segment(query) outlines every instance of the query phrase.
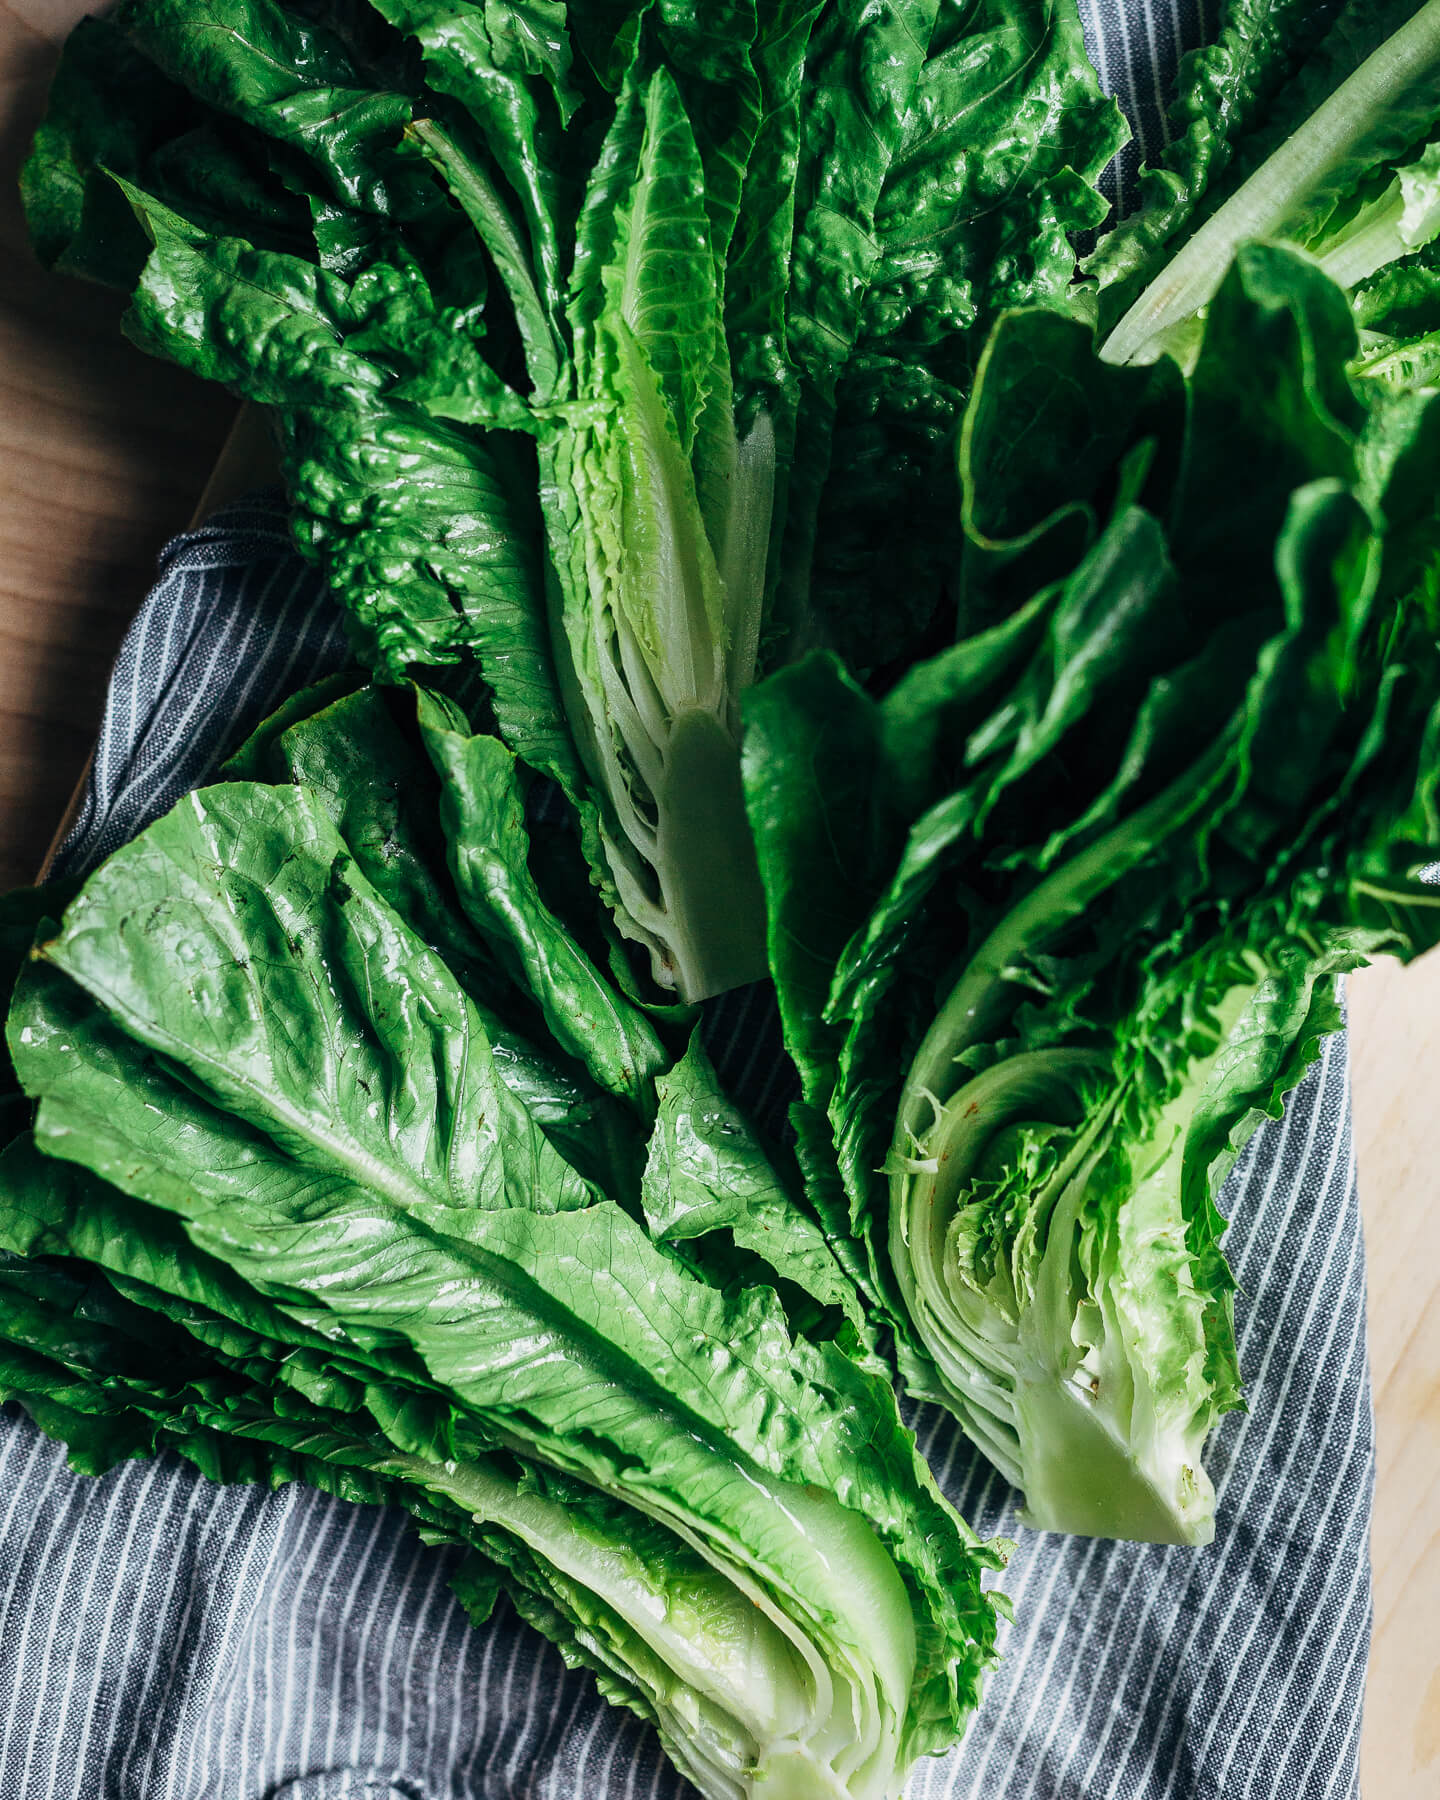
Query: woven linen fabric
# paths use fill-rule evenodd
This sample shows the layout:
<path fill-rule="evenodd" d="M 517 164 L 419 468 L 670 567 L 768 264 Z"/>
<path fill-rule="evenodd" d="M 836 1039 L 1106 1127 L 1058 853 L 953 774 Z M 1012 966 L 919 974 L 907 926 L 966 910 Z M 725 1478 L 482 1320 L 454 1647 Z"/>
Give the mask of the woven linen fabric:
<path fill-rule="evenodd" d="M 471 1626 L 448 1586 L 454 1553 L 423 1549 L 400 1514 L 351 1506 L 307 1489 L 217 1488 L 175 1457 L 124 1465 L 99 1480 L 73 1475 L 58 1447 L 13 1407 L 0 1414 L 0 1795 L 6 1800 L 684 1800 L 691 1795 L 643 1725 L 613 1709 L 504 1603 L 484 1627 Z M 1250 1412 L 1227 1421 L 1209 1447 L 1219 1495 L 1216 1543 L 1205 1551 L 1065 1539 L 1018 1528 L 1014 1497 L 938 1410 L 912 1413 L 921 1444 L 950 1496 L 980 1532 L 1020 1538 L 1004 1584 L 1018 1613 L 981 1711 L 959 1751 L 915 1771 L 911 1800 L 1334 1800 L 1353 1795 L 1370 1615 L 1368 1536 L 1374 1450 L 1365 1346 L 1363 1256 L 1351 1149 L 1344 1038 L 1335 1037 L 1278 1122 L 1257 1133 L 1223 1195 Z M 193 787 L 288 692 L 345 662 L 344 627 L 320 580 L 291 553 L 278 497 L 259 496 L 175 541 L 120 654 L 82 810 L 59 858 L 63 872 L 83 873 Z M 1148 145 L 1158 141 L 1167 74 L 1207 22 L 1189 0 L 1081 0 L 1093 55 Z M 758 988 L 715 1005 L 706 1032 L 726 1079 L 761 1118 L 778 1116 L 786 1097 L 772 1011 Z M 1122 192 L 1139 154 L 1132 150 L 1116 175 Z"/>

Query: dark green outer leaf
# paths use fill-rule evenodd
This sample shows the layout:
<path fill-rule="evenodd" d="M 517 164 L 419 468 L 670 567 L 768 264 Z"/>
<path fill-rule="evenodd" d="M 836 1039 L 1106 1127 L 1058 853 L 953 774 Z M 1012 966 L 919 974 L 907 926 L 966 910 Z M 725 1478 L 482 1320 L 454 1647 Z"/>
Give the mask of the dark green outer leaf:
<path fill-rule="evenodd" d="M 1376 50 L 1420 10 L 1417 0 L 1347 0 L 1341 5 L 1321 4 L 1288 21 L 1292 37 L 1291 77 L 1265 106 L 1250 115 L 1256 128 L 1240 142 L 1224 191 L 1232 191 L 1315 111 Z M 1390 125 L 1396 129 L 1389 154 L 1398 154 L 1420 133 L 1435 111 L 1425 96 L 1416 96 L 1419 111 L 1410 115 L 1411 97 L 1397 94 L 1391 121 L 1381 121 L 1382 132 Z M 1203 209 L 1208 214 L 1221 197 L 1217 191 Z"/>
<path fill-rule="evenodd" d="M 1210 308 L 1203 348 L 1191 382 L 1191 420 L 1184 479 L 1172 524 L 1173 551 L 1189 579 L 1204 579 L 1227 612 L 1254 592 L 1254 578 L 1226 576 L 1248 546 L 1275 541 L 1294 490 L 1315 479 L 1354 477 L 1356 436 L 1363 415 L 1344 371 L 1355 347 L 1354 328 L 1342 294 L 1308 259 L 1281 247 L 1254 245 L 1243 248 Z M 1252 552 L 1246 560 L 1251 571 L 1263 572 L 1266 564 Z M 1240 466 L 1248 473 L 1243 485 L 1233 478 Z"/>
<path fill-rule="evenodd" d="M 1093 333 L 1080 322 L 1038 307 L 1004 314 L 986 342 L 958 443 L 966 535 L 991 558 L 1012 560 L 1076 514 L 1084 521 L 1081 542 L 1091 534 L 1094 511 L 1106 501 L 1117 464 L 1126 448 L 1157 429 L 1175 433 L 1184 413 L 1178 373 L 1168 361 L 1144 369 L 1107 365 L 1095 355 Z"/>
<path fill-rule="evenodd" d="M 288 414 L 282 421 L 297 511 L 295 530 L 302 551 L 319 563 L 354 619 L 362 645 L 384 673 L 399 675 L 412 663 L 448 663 L 467 650 L 477 654 L 501 730 L 515 751 L 574 796 L 580 785 L 578 764 L 558 695 L 548 645 L 533 498 L 524 491 L 534 472 L 518 449 L 512 463 L 504 438 L 478 442 L 474 434 L 417 417 L 408 409 L 376 407 L 346 414 L 322 409 Z M 358 506 L 367 517 L 367 530 L 352 532 L 348 516 Z"/>
<path fill-rule="evenodd" d="M 383 386 L 383 373 L 341 344 L 342 332 L 358 323 L 346 285 L 298 256 L 258 250 L 236 237 L 213 239 L 130 183 L 119 182 L 154 245 L 125 322 L 127 332 L 143 348 L 235 389 L 245 398 L 268 404 L 362 407 Z"/>
<path fill-rule="evenodd" d="M 1436 541 L 1440 536 L 1440 500 L 1433 473 L 1440 460 L 1440 395 L 1404 395 L 1394 403 L 1376 404 L 1357 448 L 1363 498 L 1384 517 L 1386 533 L 1380 594 L 1387 602 L 1410 596 L 1425 597 L 1433 617 L 1437 599 Z"/>
<path fill-rule="evenodd" d="M 1392 338 L 1423 337 L 1433 332 L 1440 321 L 1440 246 L 1432 242 L 1416 254 L 1387 266 L 1352 292 L 1352 311 L 1361 333 L 1378 333 Z"/>
<path fill-rule="evenodd" d="M 528 842 L 515 759 L 498 739 L 473 735 L 430 694 L 418 689 L 419 713 L 425 743 L 442 781 L 440 812 L 448 841 L 450 866 L 461 901 L 473 925 L 503 947 L 523 972 L 522 985 L 535 995 L 554 1039 L 607 1091 L 623 1096 L 647 1113 L 652 1082 L 669 1059 L 649 1019 L 610 984 L 547 906 L 528 866 Z"/>
<path fill-rule="evenodd" d="M 106 987 L 112 975 L 120 979 L 111 1003 L 149 1015 L 146 991 L 172 989 L 173 1018 L 152 1022 L 152 1046 L 191 1063 L 196 1077 L 303 1169 L 462 1209 L 480 1205 L 584 1206 L 592 1194 L 554 1150 L 520 1100 L 500 1081 L 483 1027 L 449 971 L 375 893 L 345 849 L 324 805 L 308 792 L 235 784 L 194 795 L 92 880 L 46 953 Z M 117 931 L 128 947 L 123 963 L 112 956 Z"/>
<path fill-rule="evenodd" d="M 737 423 L 742 433 L 749 430 L 755 411 L 770 411 L 782 452 L 789 447 L 795 381 L 787 350 L 786 313 L 796 201 L 795 183 L 801 150 L 801 96 L 808 43 L 824 0 L 772 0 L 761 9 L 761 29 L 750 55 L 760 83 L 760 119 L 745 176 L 744 201 L 736 221 L 726 265 L 725 315 L 736 397 Z"/>
<path fill-rule="evenodd" d="M 1033 302 L 1068 308 L 1075 271 L 1072 232 L 1096 224 L 1106 209 L 1095 182 L 1126 134 L 1118 109 L 1101 92 L 1070 0 L 942 0 L 900 146 L 887 172 L 875 218 L 880 255 L 864 302 L 863 326 L 839 386 L 835 443 L 816 536 L 813 600 L 830 640 L 863 675 L 878 670 L 882 681 L 949 634 L 962 545 L 952 451 L 985 332 L 999 310 Z M 989 622 L 970 613 L 961 597 L 962 630 Z"/>
<path fill-rule="evenodd" d="M 465 106 L 521 204 L 531 251 L 530 265 L 544 310 L 552 322 L 560 318 L 564 273 L 563 243 L 573 202 L 563 171 L 559 135 L 577 99 L 570 84 L 571 50 L 562 7 L 551 0 L 476 5 L 467 0 L 374 0 L 378 12 L 421 43 L 431 84 Z"/>
<path fill-rule="evenodd" d="M 901 142 L 886 177 L 875 220 L 884 256 L 866 303 L 866 345 L 875 350 L 910 322 L 923 343 L 978 321 L 985 329 L 1003 307 L 1063 300 L 1074 275 L 1074 254 L 1066 233 L 1098 224 L 1108 209 L 1095 184 L 1129 134 L 1115 101 L 1101 92 L 1071 0 L 942 0 Z M 901 340 L 895 351 L 902 361 L 908 346 Z"/>
<path fill-rule="evenodd" d="M 147 250 L 146 240 L 109 182 L 96 174 L 96 165 L 133 178 L 155 147 L 194 125 L 200 109 L 181 87 L 167 78 L 106 19 L 85 18 L 69 37 L 50 92 L 48 108 L 20 175 L 21 194 L 32 243 L 41 262 L 49 267 L 62 260 L 76 273 L 128 290 L 136 279 Z M 108 230 L 83 232 L 89 193 L 109 191 Z"/>
<path fill-rule="evenodd" d="M 419 197 L 412 177 L 394 163 L 393 148 L 411 112 L 407 96 L 368 88 L 340 39 L 323 28 L 311 27 L 270 0 L 209 0 L 202 11 L 185 0 L 125 0 L 113 16 L 122 29 L 161 70 L 210 104 L 311 157 L 339 203 L 379 215 L 413 210 Z"/>
<path fill-rule="evenodd" d="M 246 398 L 276 405 L 299 548 L 323 566 L 369 659 L 394 676 L 412 662 L 452 662 L 463 649 L 478 654 L 502 731 L 520 754 L 575 795 L 580 775 L 556 690 L 546 624 L 533 460 L 503 433 L 486 438 L 429 417 L 419 405 L 388 399 L 385 365 L 346 347 L 343 338 L 372 324 L 363 307 L 432 306 L 417 271 L 376 270 L 354 287 L 300 259 L 255 249 L 238 240 L 210 239 L 138 190 L 127 189 L 155 244 L 126 326 L 141 346 L 228 385 Z"/>
<path fill-rule="evenodd" d="M 498 270 L 512 305 L 537 403 L 548 404 L 560 395 L 569 372 L 564 370 L 558 314 L 541 292 L 525 235 L 515 222 L 505 196 L 482 158 L 455 123 L 446 129 L 432 120 L 417 120 L 408 132 L 469 220 Z"/>
<path fill-rule="evenodd" d="M 801 151 L 795 187 L 795 230 L 787 308 L 787 352 L 802 377 L 794 463 L 786 506 L 780 566 L 781 624 L 793 630 L 805 615 L 822 487 L 829 470 L 837 382 L 860 329 L 863 301 L 880 255 L 873 222 L 886 172 L 900 143 L 936 16 L 938 0 L 921 0 L 900 10 L 874 10 L 858 0 L 840 0 L 822 12 L 810 37 L 801 101 Z"/>
<path fill-rule="evenodd" d="M 834 1036 L 823 1021 L 832 973 L 844 945 L 868 914 L 881 846 L 872 818 L 879 801 L 879 723 L 875 706 L 846 675 L 833 655 L 816 654 L 768 679 L 746 697 L 743 760 L 746 802 L 766 893 L 769 953 L 788 1050 L 800 1071 L 805 1098 L 823 1103 L 833 1077 Z"/>
<path fill-rule="evenodd" d="M 41 926 L 55 921 L 78 889 L 78 883 L 72 881 L 16 890 L 0 896 L 0 1000 L 7 1009 L 18 978 L 28 963 L 31 950 Z M 0 1150 L 28 1127 L 32 1110 L 18 1083 L 7 1051 L 0 1045 Z"/>
<path fill-rule="evenodd" d="M 879 252 L 872 231 L 882 186 L 903 136 L 938 9 L 938 0 L 922 0 L 898 10 L 874 11 L 849 0 L 841 0 L 821 14 L 809 44 L 802 104 L 802 159 L 797 191 L 796 241 L 792 259 L 789 348 L 803 372 L 823 391 L 833 392 L 834 375 L 854 344 L 862 304 Z"/>
<path fill-rule="evenodd" d="M 994 708 L 997 695 L 1013 681 L 1034 652 L 1058 595 L 1057 589 L 1043 589 L 1008 618 L 990 629 L 966 638 L 930 659 L 912 665 L 881 702 L 881 724 L 888 788 L 898 813 L 906 819 L 918 818 L 952 789 L 969 737 Z"/>
<path fill-rule="evenodd" d="M 1007 789 L 1033 771 L 1084 722 L 1089 731 L 1109 735 L 1107 709 L 1130 711 L 1152 678 L 1171 664 L 1186 638 L 1176 604 L 1178 584 L 1159 522 L 1139 507 L 1121 509 L 1068 580 L 1051 610 L 1042 646 L 1008 702 L 969 741 L 967 760 L 978 762 L 1008 748 L 1009 754 L 988 782 L 975 827 L 982 832 L 987 814 Z"/>

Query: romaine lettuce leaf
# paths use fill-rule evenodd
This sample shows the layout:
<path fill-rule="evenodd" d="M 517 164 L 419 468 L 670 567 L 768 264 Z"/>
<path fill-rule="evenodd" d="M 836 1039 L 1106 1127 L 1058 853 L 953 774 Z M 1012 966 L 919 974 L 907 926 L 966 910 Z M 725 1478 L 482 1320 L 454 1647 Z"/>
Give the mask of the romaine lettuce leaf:
<path fill-rule="evenodd" d="M 783 1282 L 792 1283 L 821 1308 L 838 1308 L 859 1332 L 865 1326 L 857 1295 L 815 1220 L 793 1199 L 750 1125 L 724 1092 L 696 1033 L 682 1059 L 657 1082 L 658 1114 L 641 1191 L 647 1229 L 656 1243 L 685 1244 L 728 1230 L 736 1248 L 758 1258 Z"/>
<path fill-rule="evenodd" d="M 1015 0 L 942 0 L 902 138 L 887 172 L 874 218 L 878 258 L 852 356 L 838 382 L 834 448 L 820 508 L 810 581 L 824 636 L 858 671 L 893 673 L 953 624 L 960 539 L 953 501 L 953 443 L 980 351 L 995 317 L 1007 307 L 1040 303 L 1066 308 L 1076 273 L 1072 236 L 1102 222 L 1108 208 L 1097 187 L 1101 174 L 1129 133 L 1115 102 L 1102 95 L 1085 53 L 1078 15 L 1070 0 L 1018 5 Z M 884 600 L 876 603 L 876 570 Z"/>
<path fill-rule="evenodd" d="M 362 685 L 358 676 L 343 676 L 293 697 L 230 759 L 227 775 L 302 785 L 326 806 L 350 854 L 376 891 L 444 962 L 477 1012 L 489 1040 L 500 1079 L 518 1095 L 568 1163 L 609 1193 L 624 1192 L 638 1177 L 649 1098 L 637 1109 L 606 1093 L 566 1051 L 564 1038 L 551 1038 L 544 1015 L 505 934 L 488 937 L 467 919 L 449 872 L 444 816 L 455 801 L 433 769 L 416 714 L 418 705 L 454 711 L 435 694 Z M 602 1068 L 624 1062 L 624 1031 L 608 1029 L 615 1015 L 621 1027 L 632 1014 L 613 993 L 585 1042 Z M 520 933 L 556 930 L 542 897 L 527 892 L 521 902 L 536 909 L 535 923 L 511 916 Z"/>

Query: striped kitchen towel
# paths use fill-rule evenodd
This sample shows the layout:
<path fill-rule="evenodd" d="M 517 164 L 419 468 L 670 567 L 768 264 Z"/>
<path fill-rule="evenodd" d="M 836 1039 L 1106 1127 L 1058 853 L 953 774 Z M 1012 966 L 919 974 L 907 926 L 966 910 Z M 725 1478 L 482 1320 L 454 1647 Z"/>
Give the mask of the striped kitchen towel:
<path fill-rule="evenodd" d="M 421 1547 L 400 1515 L 348 1505 L 306 1489 L 217 1488 L 174 1458 L 123 1466 L 98 1481 L 71 1474 L 61 1451 L 12 1408 L 0 1416 L 0 1797 L 25 1800 L 678 1800 L 690 1793 L 640 1723 L 613 1710 L 505 1605 L 482 1629 L 470 1626 L 448 1585 L 453 1555 Z M 1279 1122 L 1254 1138 L 1224 1194 L 1250 1411 L 1226 1422 L 1210 1446 L 1219 1497 L 1216 1543 L 1207 1551 L 1071 1540 L 1019 1529 L 1012 1495 L 940 1412 L 919 1408 L 913 1422 L 947 1493 L 981 1533 L 1020 1539 L 1005 1581 L 1018 1615 L 982 1710 L 961 1750 L 916 1772 L 912 1800 L 1336 1800 L 1353 1795 L 1370 1613 L 1367 1543 L 1374 1453 L 1364 1330 L 1364 1272 L 1350 1139 L 1344 1039 L 1335 1037 Z M 198 783 L 285 694 L 345 661 L 345 633 L 321 582 L 291 552 L 278 495 L 256 497 L 175 541 L 121 652 L 82 809 L 58 860 L 60 872 L 83 873 Z M 1096 0 L 1083 8 L 1097 62 L 1147 142 L 1156 142 L 1165 75 L 1205 23 L 1190 0 Z M 758 988 L 715 1005 L 707 1029 L 726 1079 L 762 1114 L 784 1103 L 773 1018 Z"/>

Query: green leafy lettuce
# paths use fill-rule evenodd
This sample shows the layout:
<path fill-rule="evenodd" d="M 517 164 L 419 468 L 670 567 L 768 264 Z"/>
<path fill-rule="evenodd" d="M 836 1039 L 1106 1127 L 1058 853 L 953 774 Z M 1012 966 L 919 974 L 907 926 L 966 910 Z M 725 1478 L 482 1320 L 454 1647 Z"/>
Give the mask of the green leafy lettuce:
<path fill-rule="evenodd" d="M 914 506 L 932 514 L 983 328 L 1002 305 L 1065 294 L 1075 269 L 1068 234 L 1104 212 L 1093 183 L 1123 133 L 1085 58 L 1072 0 L 911 0 L 880 10 L 840 0 L 718 0 L 591 9 L 448 0 L 127 0 L 71 38 L 23 180 L 34 239 L 47 262 L 130 289 L 129 335 L 270 411 L 301 548 L 325 569 L 369 665 L 388 680 L 420 664 L 478 663 L 500 734 L 514 755 L 558 783 L 578 813 L 589 865 L 623 934 L 648 951 L 655 979 L 692 1001 L 763 974 L 763 911 L 738 778 L 739 696 L 786 648 L 832 641 L 875 668 L 909 655 L 953 600 L 948 548 L 910 555 L 897 602 L 876 612 L 860 546 Z"/>
<path fill-rule="evenodd" d="M 1242 1397 L 1217 1199 L 1234 1160 L 1340 1024 L 1335 978 L 1380 947 L 1408 958 L 1440 939 L 1440 908 L 1419 873 L 1440 852 L 1439 534 L 1433 479 L 1437 400 L 1351 383 L 1356 336 L 1345 295 L 1300 252 L 1242 248 L 1211 305 L 1192 371 L 1107 365 L 1082 325 L 1036 309 L 1008 314 L 989 340 L 961 437 L 967 604 L 984 627 L 914 667 L 877 703 L 825 656 L 776 674 L 749 700 L 745 766 L 785 1033 L 805 1086 L 794 1116 L 817 1209 L 833 1236 L 862 1247 L 858 1277 L 895 1330 L 899 1366 L 912 1392 L 947 1404 L 1047 1529 L 1201 1543 L 1213 1532 L 1213 1496 L 1200 1459 L 1207 1433 Z"/>
<path fill-rule="evenodd" d="M 887 1378 L 858 1356 L 860 1311 L 848 1277 L 685 1031 L 688 1021 L 648 1012 L 606 975 L 592 889 L 543 855 L 525 826 L 513 756 L 493 739 L 471 740 L 454 704 L 427 690 L 356 688 L 344 678 L 289 704 L 236 755 L 229 781 L 193 794 L 90 877 L 79 893 L 17 897 L 6 914 L 7 967 L 21 966 L 7 1033 L 15 1073 L 35 1112 L 6 1101 L 11 1140 L 0 1156 L 0 1389 L 66 1442 L 82 1472 L 172 1447 L 216 1480 L 310 1481 L 350 1500 L 403 1506 L 429 1541 L 464 1547 L 461 1596 L 483 1618 L 499 1586 L 609 1697 L 655 1724 L 672 1759 L 707 1796 L 894 1797 L 912 1761 L 955 1741 L 994 1653 L 995 1603 L 980 1581 L 1000 1563 L 943 1501 L 899 1417 Z M 494 866 L 449 834 L 474 785 L 484 785 Z M 584 984 L 564 1029 L 555 1020 L 568 982 Z"/>

